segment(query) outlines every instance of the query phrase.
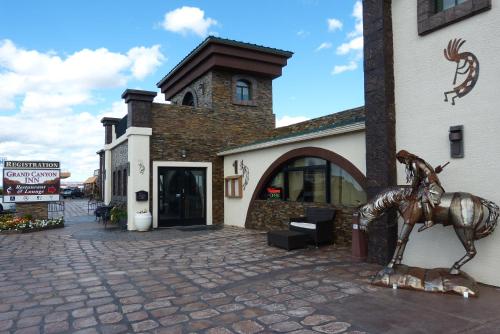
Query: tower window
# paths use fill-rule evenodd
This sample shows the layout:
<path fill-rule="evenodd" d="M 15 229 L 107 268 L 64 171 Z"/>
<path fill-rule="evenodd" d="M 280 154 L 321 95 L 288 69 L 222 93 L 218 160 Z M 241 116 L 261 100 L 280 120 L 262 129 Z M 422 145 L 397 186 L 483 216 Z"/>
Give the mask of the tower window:
<path fill-rule="evenodd" d="M 244 80 L 238 80 L 236 84 L 236 98 L 241 101 L 250 101 L 251 99 L 251 85 L 248 81 Z"/>
<path fill-rule="evenodd" d="M 458 5 L 466 1 L 467 0 L 437 0 L 436 3 L 436 12 L 442 11 L 453 7 Z"/>
<path fill-rule="evenodd" d="M 189 106 L 193 106 L 194 108 L 195 104 L 194 101 L 194 97 L 192 93 L 191 92 L 187 92 L 184 96 L 182 101 L 182 105 Z"/>

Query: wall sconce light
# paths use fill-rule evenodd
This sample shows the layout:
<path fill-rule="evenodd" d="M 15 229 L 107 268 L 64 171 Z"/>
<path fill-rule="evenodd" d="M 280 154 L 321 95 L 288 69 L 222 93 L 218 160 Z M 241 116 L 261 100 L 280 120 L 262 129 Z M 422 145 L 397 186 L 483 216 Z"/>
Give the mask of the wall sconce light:
<path fill-rule="evenodd" d="M 185 149 L 181 149 L 180 153 L 182 158 L 186 158 L 187 154 L 187 153 Z"/>
<path fill-rule="evenodd" d="M 460 125 L 456 126 L 451 126 L 449 130 L 450 152 L 451 157 L 454 158 L 463 158 L 464 156 L 464 140 L 463 125 Z"/>

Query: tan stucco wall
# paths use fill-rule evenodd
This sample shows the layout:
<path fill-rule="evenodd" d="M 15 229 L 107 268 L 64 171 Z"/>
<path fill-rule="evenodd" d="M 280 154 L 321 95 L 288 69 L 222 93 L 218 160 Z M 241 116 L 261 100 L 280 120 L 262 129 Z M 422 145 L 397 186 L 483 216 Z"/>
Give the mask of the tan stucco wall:
<path fill-rule="evenodd" d="M 495 1 L 491 10 L 421 37 L 417 34 L 417 6 L 415 1 L 393 1 L 394 60 L 395 78 L 396 126 L 397 149 L 405 149 L 422 157 L 435 166 L 450 160 L 450 164 L 440 176 L 443 185 L 448 192 L 466 191 L 500 204 L 500 180 L 498 173 L 500 162 L 500 147 L 498 138 L 500 118 L 497 101 L 500 90 L 500 65 L 497 58 L 500 53 L 500 36 L 497 31 L 500 24 L 500 8 Z M 403 263 L 425 267 L 449 267 L 466 253 L 452 228 L 439 225 L 422 233 L 412 232 Z M 474 89 L 466 96 L 456 99 L 456 106 L 444 101 L 444 92 L 451 90 L 456 64 L 444 59 L 443 50 L 454 37 L 467 40 L 460 51 L 470 51 L 478 57 L 480 64 L 479 79 Z M 500 231 L 496 230 L 493 235 L 476 242 L 477 256 L 462 268 L 481 282 L 500 286 Z M 465 138 L 465 157 L 461 159 L 450 159 L 449 126 L 463 125 Z M 398 171 L 398 183 L 405 183 L 404 168 L 400 165 Z"/>
<path fill-rule="evenodd" d="M 273 147 L 246 152 L 228 155 L 224 157 L 224 177 L 234 175 L 233 160 L 243 161 L 249 170 L 249 180 L 248 184 L 243 192 L 243 198 L 224 198 L 224 224 L 244 227 L 246 216 L 251 199 L 258 183 L 265 172 L 275 160 L 284 154 L 295 149 L 305 147 L 314 147 L 326 149 L 338 154 L 350 161 L 355 166 L 364 174 L 366 170 L 365 165 L 365 138 L 364 131 L 359 131 L 329 137 Z"/>

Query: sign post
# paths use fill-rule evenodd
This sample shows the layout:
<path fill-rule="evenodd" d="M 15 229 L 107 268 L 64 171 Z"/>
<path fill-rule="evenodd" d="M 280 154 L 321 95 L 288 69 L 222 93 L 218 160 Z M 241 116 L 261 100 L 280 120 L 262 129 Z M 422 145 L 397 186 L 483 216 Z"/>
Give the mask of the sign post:
<path fill-rule="evenodd" d="M 39 218 L 48 218 L 47 202 L 60 201 L 60 163 L 48 161 L 4 161 L 3 178 L 3 187 L 4 191 L 3 198 L 4 202 L 9 203 L 16 203 L 16 211 L 20 214 L 36 216 Z"/>

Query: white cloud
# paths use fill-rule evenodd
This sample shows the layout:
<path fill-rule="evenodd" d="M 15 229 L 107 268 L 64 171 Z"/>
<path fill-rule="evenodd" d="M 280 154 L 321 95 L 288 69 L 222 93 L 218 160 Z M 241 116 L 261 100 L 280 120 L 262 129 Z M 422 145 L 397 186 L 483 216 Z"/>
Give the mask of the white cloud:
<path fill-rule="evenodd" d="M 10 116 L 0 116 L 0 124 L 7 124 L 0 134 L 0 155 L 12 160 L 52 160 L 61 162 L 61 168 L 71 172 L 72 176 L 68 181 L 83 181 L 92 174 L 94 169 L 98 169 L 98 157 L 95 153 L 104 145 L 104 129 L 100 121 L 104 117 L 111 117 L 122 118 L 127 112 L 127 106 L 122 99 L 112 103 L 110 108 L 95 115 L 86 112 L 57 115 L 53 113 L 47 113 L 42 116 L 35 114 L 26 114 L 22 113 Z"/>
<path fill-rule="evenodd" d="M 357 69 L 358 67 L 358 66 L 357 62 L 353 61 L 346 65 L 336 65 L 332 71 L 332 75 L 336 75 L 341 73 L 349 71 L 353 71 Z"/>
<path fill-rule="evenodd" d="M 303 38 L 307 37 L 310 33 L 304 30 L 301 30 L 299 31 L 295 34 L 299 37 Z"/>
<path fill-rule="evenodd" d="M 328 42 L 324 42 L 322 43 L 317 47 L 315 51 L 320 51 L 326 49 L 328 49 L 332 47 L 332 43 Z"/>
<path fill-rule="evenodd" d="M 350 38 L 354 38 L 354 37 L 363 35 L 363 9 L 361 1 L 357 1 L 354 6 L 353 10 L 352 15 L 355 19 L 355 30 L 349 33 L 348 36 Z"/>
<path fill-rule="evenodd" d="M 103 116 L 123 118 L 127 111 L 127 106 L 122 100 L 110 103 L 110 107 L 98 112 L 79 111 L 103 100 L 94 96 L 96 91 L 102 92 L 106 88 L 124 87 L 132 78 L 141 79 L 155 71 L 165 58 L 161 53 L 158 45 L 150 47 L 139 46 L 131 49 L 126 53 L 116 53 L 103 48 L 94 50 L 84 49 L 62 57 L 55 52 L 42 52 L 20 48 L 9 40 L 0 40 L 0 109 L 12 108 L 14 113 L 4 114 L 0 113 L 0 123 L 2 127 L 0 134 L 0 156 L 21 160 L 52 160 L 61 161 L 62 168 L 71 172 L 73 181 L 84 181 L 98 166 L 98 158 L 95 153 L 104 144 L 104 129 L 100 121 Z"/>
<path fill-rule="evenodd" d="M 328 29 L 331 32 L 333 32 L 337 30 L 341 30 L 343 26 L 343 24 L 340 20 L 332 18 L 328 18 L 330 19 L 327 19 Z"/>
<path fill-rule="evenodd" d="M 284 116 L 282 117 L 277 119 L 276 123 L 276 127 L 282 127 L 293 124 L 298 123 L 309 120 L 310 118 L 303 116 Z"/>
<path fill-rule="evenodd" d="M 353 10 L 352 15 L 356 20 L 361 21 L 363 20 L 363 11 L 362 2 L 359 0 L 355 3 Z"/>
<path fill-rule="evenodd" d="M 161 92 L 161 89 L 158 89 L 157 95 L 155 97 L 153 101 L 154 103 L 165 104 L 171 104 L 171 101 L 167 101 L 164 93 Z"/>
<path fill-rule="evenodd" d="M 125 86 L 129 79 L 141 79 L 155 71 L 165 58 L 159 50 L 159 44 L 151 47 L 134 47 L 125 54 L 112 52 L 104 48 L 100 48 L 95 50 L 85 49 L 78 51 L 63 58 L 52 52 L 44 53 L 34 50 L 28 50 L 17 47 L 11 40 L 1 40 L 0 45 L 0 109 L 15 109 L 15 97 L 25 97 L 22 106 L 22 112 L 37 111 L 49 104 L 53 107 L 62 110 L 81 104 L 91 102 L 92 92 L 99 89 Z"/>
<path fill-rule="evenodd" d="M 352 60 L 346 65 L 339 65 L 335 66 L 331 74 L 334 75 L 348 71 L 355 71 L 358 67 L 358 63 L 363 57 L 363 49 L 364 45 L 363 32 L 363 11 L 362 2 L 359 0 L 357 0 L 353 7 L 352 16 L 354 19 L 354 30 L 347 34 L 348 41 L 342 44 L 337 47 L 336 52 L 339 55 L 347 55 Z"/>
<path fill-rule="evenodd" d="M 337 54 L 341 55 L 345 55 L 354 50 L 355 51 L 359 51 L 363 49 L 363 38 L 364 37 L 360 36 L 353 39 L 352 39 L 346 43 L 341 44 L 336 50 Z"/>
<path fill-rule="evenodd" d="M 142 47 L 135 47 L 129 50 L 127 54 L 129 58 L 133 63 L 131 69 L 133 76 L 139 79 L 143 79 L 161 65 L 165 58 L 160 51 L 160 45 L 155 45 L 150 48 Z"/>
<path fill-rule="evenodd" d="M 162 25 L 165 30 L 183 34 L 184 35 L 191 32 L 202 37 L 206 36 L 209 29 L 212 25 L 217 25 L 217 21 L 208 17 L 205 18 L 205 12 L 199 8 L 193 7 L 183 6 L 167 13 L 165 15 Z"/>

